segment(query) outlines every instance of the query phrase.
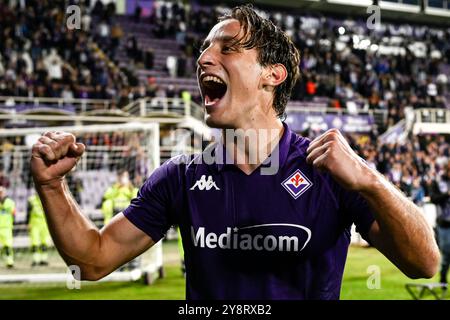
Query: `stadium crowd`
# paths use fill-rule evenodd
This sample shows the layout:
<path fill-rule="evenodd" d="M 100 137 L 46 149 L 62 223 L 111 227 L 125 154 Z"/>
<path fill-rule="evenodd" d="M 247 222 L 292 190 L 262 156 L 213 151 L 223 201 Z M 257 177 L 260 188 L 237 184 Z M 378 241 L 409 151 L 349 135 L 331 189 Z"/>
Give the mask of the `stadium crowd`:
<path fill-rule="evenodd" d="M 387 128 L 404 117 L 405 106 L 439 108 L 450 106 L 450 30 L 403 24 L 386 23 L 374 31 L 368 29 L 364 21 L 306 14 L 298 15 L 274 11 L 260 11 L 288 33 L 302 53 L 301 65 L 302 77 L 293 92 L 292 100 L 313 101 L 318 98 L 326 100 L 331 108 L 347 108 L 347 101 L 357 101 L 367 109 L 381 109 L 389 112 Z M 64 11 L 65 1 L 27 1 L 18 1 L 15 8 L 0 3 L 0 13 L 4 18 L 0 22 L 0 96 L 15 96 L 110 99 L 116 102 L 111 106 L 121 108 L 133 100 L 143 97 L 181 97 L 184 88 L 177 85 L 161 88 L 158 77 L 151 76 L 145 81 L 138 79 L 136 72 L 140 69 L 151 70 L 155 68 L 153 48 L 144 47 L 132 31 L 124 29 L 116 15 L 114 5 L 105 6 L 99 1 L 78 1 L 82 9 L 82 30 L 68 30 L 64 23 Z M 127 18 L 151 30 L 155 39 L 175 39 L 181 53 L 177 56 L 167 55 L 166 72 L 176 78 L 193 77 L 201 41 L 225 8 L 178 2 L 155 1 L 149 14 L 144 16 L 142 8 L 136 7 L 135 14 Z M 122 47 L 130 61 L 129 66 L 119 69 L 116 54 Z M 193 100 L 198 102 L 199 97 L 194 95 Z"/>
<path fill-rule="evenodd" d="M 437 108 L 450 107 L 450 29 L 435 29 L 425 26 L 400 25 L 392 23 L 382 24 L 380 28 L 374 31 L 368 29 L 365 21 L 353 19 L 336 19 L 330 16 L 295 15 L 273 11 L 269 12 L 260 11 L 260 14 L 268 17 L 276 24 L 288 33 L 301 52 L 302 56 L 301 63 L 302 79 L 293 91 L 292 100 L 313 100 L 317 97 L 327 97 L 331 106 L 337 108 L 345 108 L 347 101 L 362 101 L 366 108 L 387 110 L 389 114 L 387 128 L 404 117 L 405 106 Z M 153 32 L 156 38 L 175 38 L 183 52 L 177 59 L 181 61 L 182 66 L 194 66 L 202 40 L 226 8 L 220 7 L 199 6 L 194 9 L 189 5 L 160 1 L 156 1 L 149 18 L 150 24 L 154 25 Z M 193 70 L 185 68 L 174 73 L 180 76 L 191 76 Z M 134 16 L 135 21 L 142 21 L 138 7 Z M 190 63 L 186 63 L 185 59 L 194 59 Z"/>
<path fill-rule="evenodd" d="M 384 143 L 375 140 L 369 136 L 362 136 L 358 138 L 348 136 L 350 143 L 360 156 L 368 162 L 371 167 L 375 168 L 413 200 L 417 205 L 423 205 L 425 201 L 425 197 L 431 197 L 433 181 L 440 181 L 445 173 L 446 167 L 450 165 L 450 140 L 442 135 L 428 135 L 419 136 L 411 135 L 406 143 Z"/>
<path fill-rule="evenodd" d="M 0 2 L 0 78 L 0 96 L 43 97 L 60 97 L 65 99 L 78 98 L 103 99 L 112 99 L 118 96 L 120 91 L 127 86 L 127 77 L 117 67 L 112 60 L 123 32 L 113 19 L 115 10 L 114 5 L 104 6 L 99 0 L 90 10 L 89 1 L 85 1 L 85 5 L 80 4 L 82 9 L 81 30 L 67 28 L 66 24 L 65 9 L 68 1 L 47 1 L 26 0 L 28 1 L 17 1 L 15 5 L 8 6 L 4 1 Z"/>

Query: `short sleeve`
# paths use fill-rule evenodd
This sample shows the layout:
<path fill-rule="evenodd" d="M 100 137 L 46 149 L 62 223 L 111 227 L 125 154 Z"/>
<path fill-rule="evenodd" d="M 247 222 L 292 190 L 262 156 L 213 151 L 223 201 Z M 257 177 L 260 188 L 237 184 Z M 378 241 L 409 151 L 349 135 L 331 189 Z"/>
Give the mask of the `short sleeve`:
<path fill-rule="evenodd" d="M 178 179 L 178 171 L 175 164 L 171 163 L 170 160 L 155 170 L 138 191 L 137 195 L 131 202 L 129 206 L 123 212 L 126 218 L 141 230 L 151 237 L 154 242 L 160 241 L 173 223 L 173 204 L 174 194 L 181 189 L 174 187 Z"/>
<path fill-rule="evenodd" d="M 353 222 L 356 227 L 356 231 L 359 232 L 366 241 L 371 242 L 368 236 L 370 228 L 375 220 L 373 212 L 368 203 L 358 192 L 348 191 L 341 187 L 340 188 L 339 205 L 341 212 L 345 215 L 345 219 L 350 226 Z"/>

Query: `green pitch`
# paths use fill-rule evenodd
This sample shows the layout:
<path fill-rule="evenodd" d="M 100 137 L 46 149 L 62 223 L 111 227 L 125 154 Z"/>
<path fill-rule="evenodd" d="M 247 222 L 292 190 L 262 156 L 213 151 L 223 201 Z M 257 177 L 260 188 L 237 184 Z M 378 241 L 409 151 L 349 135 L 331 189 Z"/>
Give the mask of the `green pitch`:
<path fill-rule="evenodd" d="M 170 257 L 165 259 L 165 268 L 166 274 L 165 278 L 157 280 L 153 285 L 148 286 L 141 282 L 109 283 L 97 283 L 83 282 L 79 290 L 68 290 L 64 283 L 43 285 L 28 284 L 0 285 L 0 299 L 140 299 L 157 299 L 164 300 L 185 298 L 184 288 L 185 282 L 181 274 L 177 253 L 176 242 L 171 241 L 164 244 L 164 253 Z M 387 259 L 374 249 L 370 248 L 351 247 L 346 266 L 341 295 L 341 299 L 396 299 L 412 299 L 405 289 L 405 283 L 420 283 L 435 282 L 437 277 L 431 280 L 410 280 L 394 267 Z M 379 271 L 379 283 L 375 278 Z"/>

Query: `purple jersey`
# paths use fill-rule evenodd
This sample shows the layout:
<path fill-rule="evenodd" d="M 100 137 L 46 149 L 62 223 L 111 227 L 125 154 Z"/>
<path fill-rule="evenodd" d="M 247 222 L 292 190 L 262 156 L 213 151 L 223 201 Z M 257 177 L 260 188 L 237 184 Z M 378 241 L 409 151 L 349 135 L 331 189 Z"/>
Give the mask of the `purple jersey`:
<path fill-rule="evenodd" d="M 350 227 L 354 222 L 365 240 L 374 219 L 367 202 L 357 193 L 347 191 L 335 182 L 329 174 L 319 172 L 306 162 L 306 150 L 310 141 L 294 133 L 284 124 L 285 129 L 279 144 L 279 171 L 274 175 L 260 175 L 261 167 L 248 176 L 232 164 L 206 164 L 196 160 L 203 155 L 184 156 L 185 163 L 180 163 L 180 158 L 169 160 L 156 170 L 140 189 L 138 195 L 123 213 L 127 218 L 156 242 L 163 237 L 172 224 L 180 225 L 185 255 L 187 299 L 339 299 L 341 282 L 350 239 Z"/>

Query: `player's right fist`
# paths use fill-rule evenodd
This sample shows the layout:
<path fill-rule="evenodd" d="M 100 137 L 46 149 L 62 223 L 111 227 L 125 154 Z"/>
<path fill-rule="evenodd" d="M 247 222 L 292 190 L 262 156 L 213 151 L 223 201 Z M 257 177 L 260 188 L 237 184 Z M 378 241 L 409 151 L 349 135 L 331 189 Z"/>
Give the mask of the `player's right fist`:
<path fill-rule="evenodd" d="M 81 143 L 76 143 L 76 139 L 73 134 L 65 132 L 54 132 L 50 131 L 43 134 L 33 146 L 31 160 L 31 172 L 35 183 L 41 185 L 49 184 L 62 179 L 76 164 L 81 157 L 86 147 Z"/>

